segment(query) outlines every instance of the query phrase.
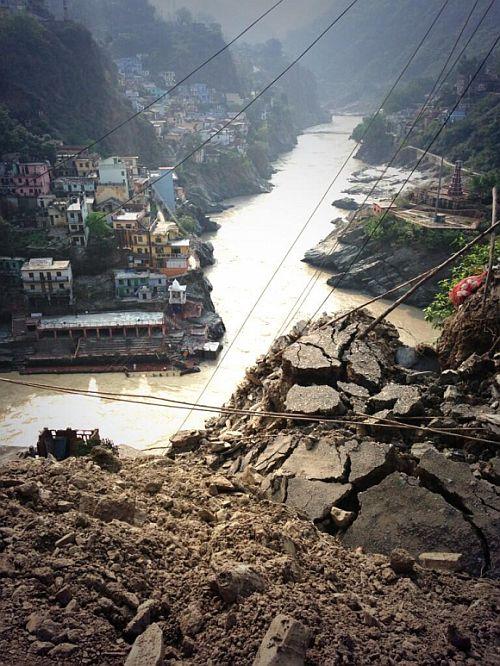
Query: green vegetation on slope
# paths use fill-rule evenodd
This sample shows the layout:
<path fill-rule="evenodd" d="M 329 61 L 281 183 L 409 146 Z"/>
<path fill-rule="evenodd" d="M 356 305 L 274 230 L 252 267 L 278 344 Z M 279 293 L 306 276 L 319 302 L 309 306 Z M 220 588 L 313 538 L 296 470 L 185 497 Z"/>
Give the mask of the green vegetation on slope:
<path fill-rule="evenodd" d="M 452 271 L 452 276 L 448 279 L 442 280 L 439 284 L 439 290 L 436 294 L 434 301 L 424 310 L 426 320 L 430 322 L 435 328 L 441 328 L 447 318 L 453 314 L 454 308 L 449 298 L 449 293 L 458 282 L 470 276 L 481 274 L 485 269 L 488 263 L 489 255 L 489 243 L 485 243 L 474 247 Z M 497 263 L 500 259 L 500 241 L 496 241 L 495 248 L 495 260 Z M 456 244 L 457 249 L 465 244 L 466 241 L 462 236 Z"/>
<path fill-rule="evenodd" d="M 26 156 L 38 159 L 49 156 L 48 137 L 72 144 L 84 143 L 97 138 L 131 114 L 132 110 L 119 92 L 114 67 L 86 29 L 76 24 L 52 22 L 42 24 L 27 15 L 13 15 L 0 18 L 0 108 L 0 122 L 5 132 L 0 133 L 0 154 L 19 150 Z M 97 147 L 103 154 L 137 152 L 148 164 L 160 161 L 160 149 L 150 125 L 139 119 L 129 123 Z"/>
<path fill-rule="evenodd" d="M 160 18 L 147 0 L 73 0 L 71 7 L 72 16 L 90 29 L 99 41 L 106 45 L 113 57 L 117 58 L 134 56 L 139 53 L 146 54 L 145 64 L 154 75 L 166 70 L 175 71 L 178 81 L 188 74 L 206 59 L 222 48 L 225 43 L 220 26 L 216 24 L 209 25 L 193 20 L 189 12 L 182 10 L 178 12 L 175 20 L 169 21 Z M 239 91 L 239 82 L 231 54 L 227 50 L 199 72 L 192 81 L 205 83 L 221 91 Z"/>

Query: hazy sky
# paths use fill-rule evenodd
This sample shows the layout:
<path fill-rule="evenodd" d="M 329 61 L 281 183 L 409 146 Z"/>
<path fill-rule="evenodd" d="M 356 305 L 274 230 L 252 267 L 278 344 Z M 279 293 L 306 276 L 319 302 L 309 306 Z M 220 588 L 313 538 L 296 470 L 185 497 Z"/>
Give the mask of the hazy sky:
<path fill-rule="evenodd" d="M 182 7 L 187 7 L 195 14 L 200 13 L 211 16 L 222 24 L 227 37 L 231 37 L 239 32 L 267 9 L 271 7 L 276 0 L 150 0 L 164 12 L 171 12 Z M 308 24 L 323 13 L 331 4 L 331 0 L 287 0 L 281 5 L 244 37 L 248 41 L 260 41 L 274 37 L 283 38 L 289 32 L 302 25 Z"/>

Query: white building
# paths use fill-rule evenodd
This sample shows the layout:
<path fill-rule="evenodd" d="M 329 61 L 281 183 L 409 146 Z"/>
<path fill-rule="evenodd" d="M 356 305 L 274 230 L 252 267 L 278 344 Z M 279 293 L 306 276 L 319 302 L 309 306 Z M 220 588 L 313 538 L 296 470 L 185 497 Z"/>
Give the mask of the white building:
<path fill-rule="evenodd" d="M 115 156 L 105 159 L 101 159 L 98 167 L 99 183 L 102 185 L 121 185 L 129 191 L 129 182 L 126 162 L 120 157 Z"/>
<path fill-rule="evenodd" d="M 55 261 L 51 258 L 35 258 L 25 262 L 21 269 L 21 274 L 24 292 L 29 302 L 46 302 L 50 304 L 73 304 L 73 278 L 70 260 Z"/>
<path fill-rule="evenodd" d="M 187 294 L 186 295 L 187 285 L 180 285 L 178 281 L 175 278 L 173 282 L 168 288 L 169 294 L 169 304 L 174 305 L 181 306 L 186 304 Z"/>
<path fill-rule="evenodd" d="M 71 244 L 78 247 L 86 247 L 88 242 L 89 232 L 87 222 L 89 215 L 89 201 L 84 193 L 82 196 L 73 198 L 67 208 L 67 215 Z"/>

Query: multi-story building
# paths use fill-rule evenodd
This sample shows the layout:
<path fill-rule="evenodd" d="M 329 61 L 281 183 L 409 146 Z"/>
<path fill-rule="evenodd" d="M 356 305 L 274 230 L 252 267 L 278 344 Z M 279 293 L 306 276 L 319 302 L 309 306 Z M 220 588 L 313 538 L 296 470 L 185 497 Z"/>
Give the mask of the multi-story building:
<path fill-rule="evenodd" d="M 85 193 L 89 196 L 95 196 L 96 189 L 98 184 L 97 175 L 93 174 L 89 174 L 91 175 L 83 176 L 59 177 L 53 180 L 52 187 L 53 191 L 59 196 L 63 197 L 66 196 L 77 195 Z"/>
<path fill-rule="evenodd" d="M 147 271 L 139 271 L 130 270 L 115 272 L 115 291 L 117 298 L 122 299 L 142 301 L 161 300 L 166 299 L 168 292 L 168 279 L 164 274 Z"/>
<path fill-rule="evenodd" d="M 47 225 L 49 229 L 59 228 L 63 228 L 67 230 L 68 226 L 67 209 L 69 204 L 68 200 L 55 199 L 47 204 L 46 208 L 48 221 Z"/>
<path fill-rule="evenodd" d="M 178 179 L 175 175 L 172 167 L 160 167 L 159 170 L 150 174 L 150 178 L 151 188 L 156 200 L 168 210 L 170 214 L 174 213 L 176 208 L 175 191 L 175 187 L 174 182 Z"/>
<path fill-rule="evenodd" d="M 51 304 L 73 304 L 73 278 L 70 260 L 55 261 L 51 258 L 34 258 L 24 263 L 21 269 L 22 282 L 25 295 L 30 305 L 46 303 Z"/>
<path fill-rule="evenodd" d="M 49 194 L 51 181 L 50 172 L 50 164 L 48 161 L 42 162 L 14 162 L 5 162 L 0 164 L 0 194 L 22 198 L 31 198 L 35 199 L 41 195 Z"/>
<path fill-rule="evenodd" d="M 99 160 L 98 170 L 99 182 L 102 185 L 122 185 L 128 194 L 129 188 L 129 180 L 128 176 L 127 165 L 123 158 L 116 156 L 115 156 Z"/>
<path fill-rule="evenodd" d="M 77 247 L 87 247 L 89 232 L 87 222 L 89 214 L 89 202 L 85 194 L 79 197 L 73 197 L 70 202 L 67 208 L 67 218 L 69 229 L 71 244 Z"/>
<path fill-rule="evenodd" d="M 0 282 L 3 287 L 9 286 L 9 287 L 21 285 L 22 281 L 21 276 L 21 269 L 25 262 L 25 258 L 13 257 L 4 257 L 0 257 Z"/>
<path fill-rule="evenodd" d="M 99 183 L 96 189 L 96 195 L 95 199 L 97 204 L 105 208 L 106 202 L 110 201 L 123 203 L 129 199 L 131 194 L 131 182 L 126 164 L 123 158 L 115 156 L 106 159 L 100 160 L 98 170 L 98 177 Z"/>
<path fill-rule="evenodd" d="M 56 162 L 54 168 L 54 173 L 59 177 L 85 177 L 96 173 L 99 157 L 96 153 L 91 153 L 83 146 L 61 146 L 56 152 Z"/>

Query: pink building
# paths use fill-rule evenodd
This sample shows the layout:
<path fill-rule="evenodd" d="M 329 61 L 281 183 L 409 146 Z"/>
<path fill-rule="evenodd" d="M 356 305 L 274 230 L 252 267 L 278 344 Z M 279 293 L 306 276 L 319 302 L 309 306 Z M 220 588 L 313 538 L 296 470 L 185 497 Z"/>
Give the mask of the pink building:
<path fill-rule="evenodd" d="M 3 169 L 0 170 L 0 179 L 1 191 L 3 194 L 20 197 L 37 197 L 50 193 L 50 164 L 47 160 L 46 162 L 37 162 L 25 163 L 15 162 L 3 164 Z"/>

